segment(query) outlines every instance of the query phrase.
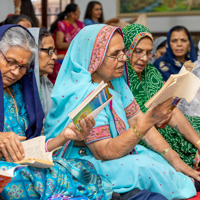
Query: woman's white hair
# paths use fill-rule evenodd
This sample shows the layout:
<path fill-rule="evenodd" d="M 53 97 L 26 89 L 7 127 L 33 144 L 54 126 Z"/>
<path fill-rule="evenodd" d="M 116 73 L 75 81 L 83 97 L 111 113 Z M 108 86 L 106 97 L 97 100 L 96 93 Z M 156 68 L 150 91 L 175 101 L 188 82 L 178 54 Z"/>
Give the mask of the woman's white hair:
<path fill-rule="evenodd" d="M 34 58 L 36 50 L 36 44 L 33 38 L 28 32 L 28 31 L 23 28 L 19 26 L 16 26 L 9 28 L 4 34 L 1 39 L 0 44 L 0 49 L 5 55 L 10 48 L 14 48 L 16 47 L 24 49 L 31 52 L 32 56 L 31 54 L 30 62 L 32 62 Z"/>

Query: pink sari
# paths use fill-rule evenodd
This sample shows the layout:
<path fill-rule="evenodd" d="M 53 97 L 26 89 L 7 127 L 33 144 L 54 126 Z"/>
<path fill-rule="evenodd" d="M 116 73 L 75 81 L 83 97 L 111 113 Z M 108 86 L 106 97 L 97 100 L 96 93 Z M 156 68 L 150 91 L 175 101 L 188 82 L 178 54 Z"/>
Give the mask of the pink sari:
<path fill-rule="evenodd" d="M 70 43 L 73 39 L 84 26 L 85 25 L 81 22 L 77 20 L 76 21 L 77 27 L 75 27 L 71 24 L 64 20 L 57 22 L 57 30 L 56 28 L 55 32 L 53 36 L 55 44 L 56 46 L 56 32 L 59 31 L 63 32 L 64 34 L 64 42 Z M 58 50 L 58 54 L 66 54 L 67 50 L 68 49 L 64 50 L 62 50 L 56 49 Z"/>

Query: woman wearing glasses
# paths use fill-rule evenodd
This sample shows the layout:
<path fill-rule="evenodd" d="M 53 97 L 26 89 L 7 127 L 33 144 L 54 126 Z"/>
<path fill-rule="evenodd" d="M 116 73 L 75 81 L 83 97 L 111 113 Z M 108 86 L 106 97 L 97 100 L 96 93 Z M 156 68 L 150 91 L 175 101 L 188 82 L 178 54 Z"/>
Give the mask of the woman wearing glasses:
<path fill-rule="evenodd" d="M 0 169 L 5 170 L 17 165 L 15 162 L 22 160 L 25 154 L 21 141 L 27 139 L 27 140 L 41 135 L 44 114 L 42 109 L 34 74 L 31 70 L 30 63 L 32 63 L 36 50 L 36 46 L 33 37 L 24 27 L 17 25 L 5 25 L 0 28 L 0 105 Z M 65 199 L 68 197 L 86 196 L 93 200 L 100 199 L 111 199 L 112 191 L 112 184 L 105 178 L 100 177 L 97 173 L 93 165 L 87 161 L 73 159 L 67 160 L 54 156 L 54 167 L 43 169 L 31 167 L 26 167 L 17 172 L 11 182 L 6 185 L 4 183 L 0 188 L 0 192 L 3 186 L 5 186 L 0 195 L 0 199 L 40 199 L 47 200 L 55 194 L 55 197 L 61 196 Z M 70 140 L 83 140 L 88 134 L 94 124 L 94 120 L 89 117 L 86 121 L 86 126 L 82 123 L 82 132 L 77 131 L 72 123 L 62 130 L 59 135 L 46 143 L 46 152 L 51 151 L 57 147 L 62 145 L 67 146 Z M 53 62 L 50 57 L 44 61 L 47 62 L 49 71 Z M 52 55 L 51 50 L 43 53 Z M 46 41 L 41 48 L 49 48 L 49 46 L 45 46 Z M 43 71 L 48 71 L 43 65 Z"/>
<path fill-rule="evenodd" d="M 39 94 L 40 92 L 40 98 L 45 116 L 46 117 L 51 106 L 51 94 L 53 89 L 53 85 L 51 81 L 49 80 L 47 76 L 48 74 L 52 74 L 54 69 L 55 63 L 57 59 L 57 52 L 55 48 L 54 41 L 51 35 L 47 30 L 38 28 L 30 28 L 29 30 L 35 39 L 37 46 L 38 44 L 38 49 L 36 52 L 35 60 L 34 61 L 35 66 L 34 71 L 38 88 Z"/>
<path fill-rule="evenodd" d="M 133 193 L 134 189 L 147 190 L 154 192 L 160 193 L 168 199 L 186 199 L 196 195 L 196 190 L 193 183 L 189 177 L 192 177 L 200 181 L 199 172 L 194 170 L 183 162 L 175 151 L 169 145 L 155 128 L 154 125 L 160 126 L 170 120 L 172 116 L 171 111 L 171 104 L 174 100 L 170 99 L 157 107 L 149 110 L 144 114 L 141 112 L 140 108 L 128 86 L 126 62 L 125 47 L 121 30 L 119 28 L 102 24 L 97 25 L 87 26 L 81 30 L 71 44 L 66 55 L 58 75 L 57 80 L 52 93 L 52 107 L 49 112 L 45 121 L 45 132 L 47 139 L 54 138 L 71 121 L 67 114 L 74 109 L 103 81 L 107 83 L 110 94 L 114 97 L 111 103 L 100 112 L 95 119 L 96 124 L 92 129 L 88 137 L 81 143 L 71 142 L 67 148 L 63 147 L 58 154 L 64 158 L 79 158 L 90 161 L 95 167 L 100 174 L 108 178 L 112 183 L 114 192 L 122 193 L 122 199 L 129 199 Z M 154 148 L 154 152 L 138 144 L 139 140 L 144 139 Z M 194 141 L 199 140 L 198 133 Z M 164 199 L 163 196 L 157 199 Z M 148 57 L 151 52 L 148 51 Z"/>
<path fill-rule="evenodd" d="M 151 64 L 147 62 L 156 54 L 152 51 L 153 49 L 153 38 L 150 32 L 147 28 L 142 25 L 138 24 L 133 24 L 129 25 L 123 29 L 124 39 L 127 55 L 127 62 L 129 78 L 129 86 L 133 94 L 143 113 L 146 113 L 148 109 L 144 105 L 150 98 L 160 90 L 164 83 L 162 76 L 156 68 Z M 198 150 L 200 150 L 200 138 L 198 134 L 200 134 L 200 117 L 185 117 L 179 109 L 175 108 L 173 112 L 172 118 L 169 123 L 166 127 L 158 130 L 161 134 L 166 140 L 169 144 L 179 155 L 185 163 L 192 167 L 193 165 L 193 161 Z M 153 148 L 148 144 L 146 144 L 145 138 L 141 144 L 149 148 Z"/>

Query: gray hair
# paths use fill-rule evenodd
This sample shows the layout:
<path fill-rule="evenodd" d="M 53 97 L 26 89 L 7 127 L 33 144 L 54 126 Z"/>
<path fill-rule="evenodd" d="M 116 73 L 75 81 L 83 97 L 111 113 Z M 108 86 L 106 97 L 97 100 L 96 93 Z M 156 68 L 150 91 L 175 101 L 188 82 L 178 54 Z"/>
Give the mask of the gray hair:
<path fill-rule="evenodd" d="M 12 48 L 18 47 L 26 50 L 30 51 L 32 55 L 30 59 L 30 62 L 32 62 L 35 56 L 36 50 L 36 44 L 33 37 L 28 33 L 28 31 L 23 28 L 19 26 L 15 26 L 10 28 L 4 33 L 0 42 L 0 49 L 5 55 L 9 49 Z"/>

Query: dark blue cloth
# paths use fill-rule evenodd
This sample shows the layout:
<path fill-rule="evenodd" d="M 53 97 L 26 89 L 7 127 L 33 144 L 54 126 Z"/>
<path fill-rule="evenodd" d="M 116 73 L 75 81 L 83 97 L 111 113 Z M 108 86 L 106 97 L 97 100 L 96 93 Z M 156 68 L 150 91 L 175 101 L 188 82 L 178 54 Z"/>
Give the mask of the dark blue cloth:
<path fill-rule="evenodd" d="M 148 190 L 142 190 L 142 191 L 138 193 L 138 194 L 133 197 L 128 199 L 129 200 L 168 200 L 162 195 L 157 193 L 146 191 Z"/>
<path fill-rule="evenodd" d="M 174 55 L 170 46 L 171 29 L 167 34 L 167 45 L 166 49 L 167 49 L 166 53 L 161 57 L 156 60 L 153 64 L 160 72 L 162 74 L 164 81 L 167 81 L 171 74 L 177 74 L 180 70 L 183 64 L 183 63 L 179 62 L 181 61 L 176 60 L 175 56 Z M 197 56 L 196 52 L 191 36 L 189 37 L 190 43 L 190 51 L 186 56 L 186 60 L 190 60 L 193 62 L 197 60 Z"/>
<path fill-rule="evenodd" d="M 26 109 L 27 112 L 29 117 L 30 122 L 25 134 L 26 134 L 27 139 L 33 138 L 38 136 L 42 133 L 41 132 L 43 125 L 43 121 L 44 115 L 42 107 L 40 100 L 39 93 L 37 87 L 36 80 L 34 74 L 35 73 L 29 73 L 28 75 L 24 75 L 20 81 L 21 81 L 23 88 L 23 92 Z M 3 86 L 1 72 L 0 74 L 0 124 L 0 132 L 3 132 L 4 122 L 4 113 Z M 5 25 L 0 27 L 0 40 L 6 31 L 10 28 L 15 26 L 19 26 L 23 28 L 32 36 L 29 31 L 25 28 L 19 25 Z"/>

